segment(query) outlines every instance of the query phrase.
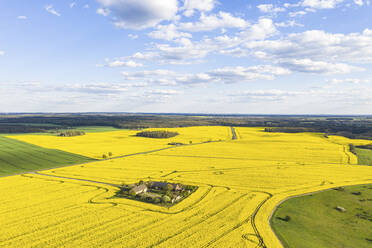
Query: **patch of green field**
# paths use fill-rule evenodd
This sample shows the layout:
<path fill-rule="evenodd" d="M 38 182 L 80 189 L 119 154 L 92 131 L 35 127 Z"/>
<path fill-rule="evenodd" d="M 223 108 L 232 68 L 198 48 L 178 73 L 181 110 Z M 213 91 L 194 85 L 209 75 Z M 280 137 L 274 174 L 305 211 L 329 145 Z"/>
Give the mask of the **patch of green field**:
<path fill-rule="evenodd" d="M 363 165 L 372 165 L 372 150 L 369 149 L 355 148 L 355 151 L 358 158 L 358 164 Z"/>
<path fill-rule="evenodd" d="M 365 248 L 372 247 L 372 185 L 360 185 L 326 191 L 296 198 L 289 199 L 280 205 L 275 212 L 271 220 L 271 224 L 276 234 L 282 242 L 284 247 L 297 248 L 329 248 L 334 247 Z M 338 206 L 344 208 L 345 212 L 334 209 Z"/>
<path fill-rule="evenodd" d="M 34 145 L 11 139 L 0 136 L 0 176 L 8 175 L 35 170 L 51 168 L 62 166 L 82 163 L 94 160 L 93 159 L 79 155 L 58 150 L 42 148 Z"/>

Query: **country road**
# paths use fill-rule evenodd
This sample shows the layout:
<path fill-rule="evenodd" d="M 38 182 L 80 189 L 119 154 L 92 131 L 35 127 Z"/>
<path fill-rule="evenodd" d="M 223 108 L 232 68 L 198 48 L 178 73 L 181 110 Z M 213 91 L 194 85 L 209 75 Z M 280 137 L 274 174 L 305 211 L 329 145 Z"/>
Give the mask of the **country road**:
<path fill-rule="evenodd" d="M 229 127 L 231 128 L 232 136 L 232 140 L 236 140 L 237 138 L 237 136 L 236 131 L 234 127 Z"/>

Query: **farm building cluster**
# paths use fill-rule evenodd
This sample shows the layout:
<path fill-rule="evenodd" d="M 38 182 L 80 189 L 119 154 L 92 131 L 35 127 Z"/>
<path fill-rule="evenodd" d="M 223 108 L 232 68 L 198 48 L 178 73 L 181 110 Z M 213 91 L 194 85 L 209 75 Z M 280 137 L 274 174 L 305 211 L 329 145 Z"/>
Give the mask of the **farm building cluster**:
<path fill-rule="evenodd" d="M 156 204 L 161 205 L 171 205 L 176 203 L 187 197 L 197 189 L 197 186 L 185 185 L 177 183 L 162 182 L 156 181 L 150 181 L 146 182 L 140 181 L 139 183 L 135 184 L 126 185 L 122 186 L 120 191 L 118 192 L 117 196 L 122 197 L 133 199 Z"/>

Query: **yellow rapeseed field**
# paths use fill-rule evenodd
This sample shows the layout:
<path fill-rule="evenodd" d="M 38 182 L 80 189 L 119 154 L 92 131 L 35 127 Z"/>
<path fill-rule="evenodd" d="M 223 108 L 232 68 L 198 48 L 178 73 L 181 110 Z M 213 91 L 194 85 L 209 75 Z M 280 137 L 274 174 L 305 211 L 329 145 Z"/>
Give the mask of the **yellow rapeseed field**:
<path fill-rule="evenodd" d="M 101 159 L 103 154 L 108 155 L 109 151 L 115 156 L 119 156 L 141 152 L 169 147 L 168 143 L 172 142 L 176 142 L 189 144 L 190 142 L 197 143 L 213 140 L 225 140 L 231 137 L 230 129 L 226 127 L 191 127 L 187 128 L 152 129 L 145 129 L 145 131 L 152 130 L 168 130 L 173 132 L 177 132 L 181 135 L 172 138 L 162 139 L 154 139 L 134 136 L 140 131 L 132 130 L 124 130 L 108 132 L 94 133 L 88 133 L 82 136 L 66 137 L 43 135 L 22 135 L 8 136 L 11 138 L 40 146 L 46 148 L 50 148 L 57 149 L 90 157 L 92 158 Z"/>
<path fill-rule="evenodd" d="M 369 143 L 362 140 L 354 140 L 333 136 L 326 138 L 319 134 L 304 133 L 300 134 L 266 133 L 260 128 L 236 128 L 238 139 L 232 141 L 230 127 L 196 127 L 178 129 L 181 135 L 175 138 L 181 141 L 193 140 L 194 145 L 180 146 L 165 150 L 43 171 L 39 174 L 24 174 L 0 179 L 0 225 L 0 247 L 267 247 L 278 248 L 282 246 L 269 226 L 269 218 L 276 205 L 288 197 L 338 186 L 355 184 L 372 183 L 372 167 L 356 165 L 357 159 L 348 149 L 348 143 Z M 56 148 L 89 156 L 96 157 L 105 149 L 110 149 L 118 155 L 152 150 L 166 146 L 167 141 L 132 137 L 129 131 L 117 131 L 63 139 L 51 136 L 17 136 L 13 138 L 51 148 Z M 138 182 L 140 180 L 164 180 L 199 186 L 198 190 L 186 199 L 169 209 L 151 204 L 113 197 L 117 188 L 103 183 L 117 184 Z M 199 143 L 210 139 L 216 142 Z M 84 145 L 89 149 L 84 151 Z"/>

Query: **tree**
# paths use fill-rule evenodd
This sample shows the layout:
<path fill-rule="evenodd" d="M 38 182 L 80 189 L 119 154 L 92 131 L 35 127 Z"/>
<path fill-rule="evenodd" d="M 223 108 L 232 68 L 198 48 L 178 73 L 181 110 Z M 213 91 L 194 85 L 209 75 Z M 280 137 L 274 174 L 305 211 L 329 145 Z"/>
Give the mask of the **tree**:
<path fill-rule="evenodd" d="M 132 189 L 129 191 L 129 195 L 130 195 L 134 197 L 136 196 L 136 192 Z"/>
<path fill-rule="evenodd" d="M 189 140 L 189 144 L 192 144 L 194 142 L 190 141 Z"/>
<path fill-rule="evenodd" d="M 165 203 L 167 203 L 171 201 L 171 198 L 169 196 L 165 195 L 162 197 L 162 201 Z"/>
<path fill-rule="evenodd" d="M 170 191 L 174 189 L 173 185 L 171 184 L 167 184 L 167 191 Z"/>
<path fill-rule="evenodd" d="M 107 155 L 105 154 L 103 154 L 102 157 L 103 159 L 107 159 Z"/>
<path fill-rule="evenodd" d="M 110 152 L 107 154 L 111 157 L 113 155 L 112 152 Z"/>

